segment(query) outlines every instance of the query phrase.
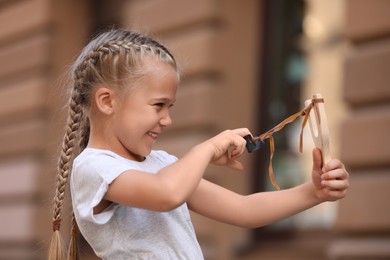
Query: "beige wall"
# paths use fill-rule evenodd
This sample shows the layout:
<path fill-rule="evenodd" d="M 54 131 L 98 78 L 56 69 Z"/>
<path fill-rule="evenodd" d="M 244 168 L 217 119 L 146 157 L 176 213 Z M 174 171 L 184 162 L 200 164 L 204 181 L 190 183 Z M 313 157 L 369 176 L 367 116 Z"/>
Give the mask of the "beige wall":
<path fill-rule="evenodd" d="M 390 195 L 390 140 L 389 136 L 390 128 L 390 79 L 388 70 L 390 63 L 390 19 L 388 15 L 390 8 L 390 2 L 383 0 L 373 2 L 361 0 L 353 1 L 347 0 L 345 12 L 345 31 L 344 38 L 348 45 L 344 56 L 343 71 L 343 98 L 350 108 L 350 112 L 344 121 L 341 130 L 341 155 L 350 170 L 351 176 L 351 190 L 349 196 L 340 204 L 339 217 L 336 223 L 336 228 L 339 235 L 330 249 L 331 255 L 338 259 L 352 259 L 360 255 L 363 259 L 390 258 L 390 211 L 388 199 Z"/>
<path fill-rule="evenodd" d="M 303 47 L 306 52 L 309 72 L 302 99 L 320 91 L 325 97 L 331 131 L 332 150 L 335 157 L 341 156 L 351 174 L 351 193 L 337 208 L 327 206 L 315 209 L 308 217 L 331 214 L 336 220 L 333 232 L 325 232 L 327 239 L 317 241 L 303 231 L 289 242 L 261 243 L 248 253 L 248 259 L 283 259 L 281 255 L 309 260 L 312 255 L 337 259 L 353 259 L 359 255 L 363 259 L 373 259 L 378 256 L 389 257 L 388 245 L 390 238 L 390 213 L 387 201 L 389 196 L 390 140 L 387 136 L 390 129 L 389 106 L 390 95 L 388 66 L 390 58 L 390 21 L 388 17 L 390 2 L 386 0 L 308 0 Z M 54 164 L 64 122 L 64 95 L 63 76 L 67 66 L 78 52 L 92 32 L 93 14 L 91 1 L 22 0 L 18 1 L 0 1 L 0 220 L 0 259 L 43 259 L 50 234 L 51 201 L 55 180 Z M 111 1 L 122 8 L 116 8 L 121 25 L 150 33 L 160 39 L 170 47 L 182 66 L 183 78 L 173 113 L 174 125 L 165 135 L 159 146 L 179 156 L 192 146 L 224 129 L 244 126 L 255 130 L 259 114 L 255 109 L 255 102 L 261 76 L 261 55 L 262 31 L 261 16 L 265 1 L 205 0 L 196 1 L 164 0 L 145 1 Z M 194 224 L 207 259 L 232 259 L 235 248 L 250 241 L 249 231 L 221 224 L 193 214 Z M 252 158 L 248 155 L 243 158 L 248 174 L 237 174 L 229 171 L 222 173 L 211 166 L 206 178 L 241 193 L 250 193 Z M 63 226 L 63 233 L 67 237 L 68 227 Z M 310 253 L 305 259 L 303 252 Z"/>
<path fill-rule="evenodd" d="M 63 116 L 61 103 L 63 95 L 59 94 L 59 71 L 63 71 L 64 67 L 82 44 L 84 38 L 85 22 L 80 18 L 85 17 L 83 4 L 76 1 L 62 3 L 46 0 L 28 0 L 24 1 L 0 1 L 0 170 L 0 259 L 43 259 L 45 254 L 43 248 L 47 247 L 50 230 L 51 200 L 54 183 L 53 161 L 56 161 L 55 155 L 62 130 Z"/>
<path fill-rule="evenodd" d="M 307 0 L 308 7 L 305 23 L 305 47 L 309 70 L 309 75 L 305 88 L 305 93 L 316 92 L 322 93 L 326 98 L 327 113 L 330 122 L 332 155 L 342 159 L 350 173 L 351 188 L 347 197 L 339 203 L 338 207 L 332 209 L 335 213 L 334 236 L 327 247 L 326 256 L 332 259 L 384 259 L 390 257 L 388 246 L 390 242 L 390 211 L 388 205 L 390 179 L 389 174 L 390 150 L 388 134 L 390 130 L 390 79 L 388 71 L 390 56 L 390 43 L 387 39 L 390 34 L 389 1 L 347 0 L 343 1 L 333 0 L 329 1 Z M 327 207 L 327 212 L 331 209 Z"/>

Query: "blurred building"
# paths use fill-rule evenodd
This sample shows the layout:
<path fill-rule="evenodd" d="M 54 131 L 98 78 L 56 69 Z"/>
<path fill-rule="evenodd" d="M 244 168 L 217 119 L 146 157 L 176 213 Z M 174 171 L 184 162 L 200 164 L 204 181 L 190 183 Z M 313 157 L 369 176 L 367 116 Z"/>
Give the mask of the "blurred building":
<path fill-rule="evenodd" d="M 192 218 L 206 259 L 390 259 L 390 208 L 387 200 L 390 196 L 390 75 L 387 71 L 390 66 L 390 0 L 248 0 L 244 1 L 224 0 L 148 0 L 82 0 L 55 1 L 51 0 L 1 0 L 0 8 L 0 259 L 45 259 L 51 233 L 51 207 L 56 175 L 56 160 L 65 122 L 67 94 L 65 74 L 74 59 L 88 40 L 100 30 L 115 26 L 131 28 L 154 36 L 170 47 L 182 68 L 182 81 L 173 113 L 174 124 L 161 139 L 158 146 L 180 157 L 192 146 L 227 128 L 247 127 L 255 134 L 266 131 L 288 116 L 303 108 L 303 101 L 316 93 L 322 93 L 325 99 L 331 135 L 332 155 L 342 159 L 350 173 L 351 190 L 347 197 L 339 204 L 325 204 L 265 228 L 248 230 L 219 223 L 194 214 Z M 276 150 L 274 165 L 279 184 L 284 188 L 296 185 L 307 179 L 311 167 L 310 148 L 310 134 L 305 135 L 305 151 L 303 155 L 297 153 L 299 124 L 293 124 L 276 135 Z M 243 194 L 272 189 L 267 178 L 268 146 L 259 152 L 245 155 L 242 160 L 248 173 L 239 174 L 211 166 L 205 178 Z M 87 244 L 80 238 L 83 259 L 95 259 Z M 66 239 L 69 228 L 64 224 L 61 231 Z"/>

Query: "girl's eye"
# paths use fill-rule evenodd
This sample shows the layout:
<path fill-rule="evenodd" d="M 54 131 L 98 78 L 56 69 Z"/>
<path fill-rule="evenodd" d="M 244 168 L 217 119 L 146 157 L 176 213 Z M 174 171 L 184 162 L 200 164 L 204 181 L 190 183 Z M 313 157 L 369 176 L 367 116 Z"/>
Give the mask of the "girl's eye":
<path fill-rule="evenodd" d="M 155 106 L 162 107 L 166 104 L 163 103 L 158 103 L 154 104 Z"/>
<path fill-rule="evenodd" d="M 161 108 L 165 107 L 166 105 L 169 109 L 170 108 L 175 104 L 169 104 L 169 105 L 165 103 L 161 102 L 157 103 L 155 103 L 154 106 Z"/>

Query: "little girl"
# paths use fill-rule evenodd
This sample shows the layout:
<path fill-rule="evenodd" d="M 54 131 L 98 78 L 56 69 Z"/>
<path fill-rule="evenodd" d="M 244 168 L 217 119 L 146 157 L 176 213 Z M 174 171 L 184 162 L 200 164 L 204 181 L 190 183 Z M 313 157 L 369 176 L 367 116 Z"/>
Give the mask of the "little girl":
<path fill-rule="evenodd" d="M 246 128 L 227 130 L 208 140 L 193 147 L 189 152 L 179 159 L 163 151 L 152 150 L 153 145 L 165 128 L 171 125 L 170 110 L 176 99 L 179 77 L 175 59 L 166 48 L 154 40 L 140 34 L 123 30 L 113 30 L 101 34 L 86 46 L 73 67 L 73 83 L 69 106 L 69 115 L 59 163 L 59 171 L 53 216 L 53 236 L 49 259 L 63 259 L 59 234 L 65 187 L 71 172 L 70 185 L 74 215 L 78 228 L 98 256 L 104 259 L 204 259 L 190 219 L 189 210 L 222 222 L 245 227 L 260 227 L 297 213 L 325 201 L 334 201 L 345 197 L 348 186 L 348 174 L 340 160 L 333 160 L 321 168 L 321 153 L 318 148 L 313 151 L 312 181 L 288 190 L 259 193 L 243 196 L 212 183 L 202 178 L 207 166 L 211 163 L 239 170 L 244 168 L 237 158 L 244 153 L 246 143 L 243 137 L 251 133 Z M 70 248 L 70 259 L 77 259 L 77 252 L 73 242 Z M 76 236 L 76 224 L 73 223 L 72 238 Z"/>

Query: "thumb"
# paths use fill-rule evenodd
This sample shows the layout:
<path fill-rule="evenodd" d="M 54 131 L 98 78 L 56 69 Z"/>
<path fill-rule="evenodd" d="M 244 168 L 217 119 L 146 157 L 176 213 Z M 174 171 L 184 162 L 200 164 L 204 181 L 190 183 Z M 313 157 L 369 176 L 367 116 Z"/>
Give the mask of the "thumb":
<path fill-rule="evenodd" d="M 321 187 L 321 180 L 322 168 L 321 170 L 322 161 L 321 150 L 318 148 L 314 148 L 312 153 L 313 159 L 312 179 L 315 188 L 318 189 L 322 188 Z"/>
<path fill-rule="evenodd" d="M 313 151 L 312 155 L 313 157 L 313 172 L 317 172 L 318 171 L 321 175 L 322 171 L 321 169 L 322 165 L 322 154 L 320 149 L 318 148 L 314 148 Z"/>

